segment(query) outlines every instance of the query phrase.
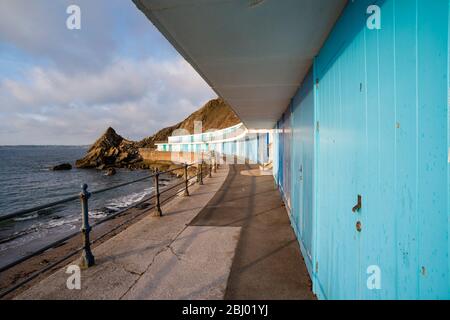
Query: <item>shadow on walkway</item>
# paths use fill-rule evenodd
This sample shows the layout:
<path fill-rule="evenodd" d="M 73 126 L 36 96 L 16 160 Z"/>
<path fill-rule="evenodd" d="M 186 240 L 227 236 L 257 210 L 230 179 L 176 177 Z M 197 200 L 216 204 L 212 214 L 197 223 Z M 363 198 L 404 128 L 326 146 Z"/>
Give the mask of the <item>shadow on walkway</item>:
<path fill-rule="evenodd" d="M 227 285 L 225 299 L 314 299 L 311 289 L 311 282 L 296 239 L 280 195 L 271 176 L 242 176 L 239 171 L 250 169 L 250 165 L 232 165 L 228 176 L 222 187 L 208 204 L 191 223 L 192 226 L 215 226 L 220 227 L 231 226 L 242 227 L 241 233 Z"/>

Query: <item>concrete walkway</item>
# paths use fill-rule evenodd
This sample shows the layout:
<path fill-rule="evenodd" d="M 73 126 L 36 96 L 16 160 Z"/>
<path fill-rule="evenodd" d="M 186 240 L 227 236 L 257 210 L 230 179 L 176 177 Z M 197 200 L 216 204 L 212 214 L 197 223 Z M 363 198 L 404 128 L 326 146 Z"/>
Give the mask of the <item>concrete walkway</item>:
<path fill-rule="evenodd" d="M 68 276 L 65 267 L 15 298 L 22 299 L 307 299 L 313 299 L 309 278 L 285 209 L 271 176 L 244 176 L 239 172 L 250 168 L 242 164 L 228 167 L 224 166 L 210 179 L 205 179 L 205 185 L 191 187 L 191 197 L 180 197 L 163 206 L 164 217 L 160 218 L 148 216 L 111 239 L 94 249 L 97 265 L 87 270 L 82 271 L 81 290 L 69 290 L 66 285 Z"/>
<path fill-rule="evenodd" d="M 66 274 L 67 267 L 63 268 L 21 294 L 15 299 L 164 299 L 223 299 L 240 231 L 237 227 L 220 228 L 214 227 L 187 227 L 193 218 L 203 209 L 221 187 L 228 174 L 228 167 L 223 167 L 211 178 L 205 179 L 205 186 L 196 185 L 190 188 L 191 197 L 179 197 L 162 207 L 163 218 L 148 216 L 111 239 L 95 248 L 93 252 L 96 258 L 96 266 L 82 271 L 81 278 L 81 290 L 68 290 L 66 283 L 70 274 Z"/>
<path fill-rule="evenodd" d="M 194 220 L 190 225 L 194 226 L 239 227 L 241 232 L 225 294 L 225 299 L 314 299 L 311 289 L 311 282 L 294 233 L 291 227 L 287 213 L 279 193 L 274 184 L 273 176 L 255 176 L 243 175 L 240 171 L 247 171 L 250 166 L 236 165 L 230 167 L 230 173 L 222 187 L 206 207 Z"/>

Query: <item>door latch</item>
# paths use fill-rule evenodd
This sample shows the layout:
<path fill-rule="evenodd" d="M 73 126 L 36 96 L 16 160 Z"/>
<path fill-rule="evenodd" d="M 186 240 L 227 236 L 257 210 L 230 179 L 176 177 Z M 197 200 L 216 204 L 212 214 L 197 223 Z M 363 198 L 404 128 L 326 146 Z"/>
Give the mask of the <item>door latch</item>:
<path fill-rule="evenodd" d="M 362 196 L 360 195 L 358 195 L 358 201 L 356 205 L 352 208 L 352 211 L 355 213 L 360 211 L 362 207 Z"/>

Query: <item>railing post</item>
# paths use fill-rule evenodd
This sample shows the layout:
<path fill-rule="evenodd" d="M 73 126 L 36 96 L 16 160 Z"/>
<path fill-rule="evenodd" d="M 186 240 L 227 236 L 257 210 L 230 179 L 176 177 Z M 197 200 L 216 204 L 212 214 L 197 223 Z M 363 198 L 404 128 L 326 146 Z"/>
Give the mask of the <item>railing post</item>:
<path fill-rule="evenodd" d="M 188 187 L 189 183 L 188 174 L 188 165 L 186 162 L 184 165 L 185 187 L 184 197 L 185 196 L 189 196 L 189 192 Z"/>
<path fill-rule="evenodd" d="M 155 215 L 160 217 L 162 216 L 162 212 L 160 204 L 160 199 L 159 180 L 159 174 L 160 176 L 159 170 L 157 170 L 155 176 L 154 183 L 155 181 L 155 191 L 156 195 L 155 202 L 156 200 L 155 209 Z"/>
<path fill-rule="evenodd" d="M 198 184 L 202 185 L 204 184 L 203 181 L 203 159 L 202 162 L 200 164 L 200 183 Z"/>
<path fill-rule="evenodd" d="M 82 191 L 80 194 L 81 205 L 82 217 L 82 225 L 81 230 L 83 239 L 83 243 L 84 249 L 82 253 L 81 258 L 80 267 L 83 269 L 87 269 L 95 264 L 95 259 L 92 253 L 90 246 L 90 236 L 91 226 L 89 225 L 88 206 L 88 200 L 91 195 L 87 190 L 89 185 L 83 183 L 82 187 Z"/>
<path fill-rule="evenodd" d="M 212 165 L 210 160 L 209 169 L 209 178 L 212 178 Z"/>
<path fill-rule="evenodd" d="M 213 158 L 214 162 L 214 165 L 213 170 L 214 168 L 214 173 L 217 173 L 217 164 L 216 157 Z"/>

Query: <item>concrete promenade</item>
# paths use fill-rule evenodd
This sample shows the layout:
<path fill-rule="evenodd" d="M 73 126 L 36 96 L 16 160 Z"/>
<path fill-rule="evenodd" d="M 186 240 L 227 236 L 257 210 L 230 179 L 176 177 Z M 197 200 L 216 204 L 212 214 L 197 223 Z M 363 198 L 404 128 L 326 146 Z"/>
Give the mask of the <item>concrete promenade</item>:
<path fill-rule="evenodd" d="M 191 186 L 191 197 L 179 197 L 163 206 L 163 218 L 148 216 L 93 250 L 97 265 L 81 273 L 81 290 L 69 290 L 66 285 L 68 275 L 65 267 L 19 295 L 17 299 L 222 299 L 314 299 L 309 286 L 309 278 L 280 196 L 274 185 L 272 177 L 243 176 L 239 173 L 247 166 L 224 166 L 211 178 L 205 179 L 205 186 Z"/>
<path fill-rule="evenodd" d="M 286 210 L 283 204 L 279 191 L 275 188 L 273 176 L 253 176 L 247 173 L 254 171 L 254 166 L 236 165 L 230 167 L 230 172 L 222 187 L 206 207 L 193 221 L 192 226 L 203 226 L 227 228 L 232 227 L 237 227 L 241 229 L 240 237 L 234 257 L 225 295 L 225 299 L 284 299 L 288 300 L 297 299 L 314 299 L 311 289 L 311 282 Z"/>

